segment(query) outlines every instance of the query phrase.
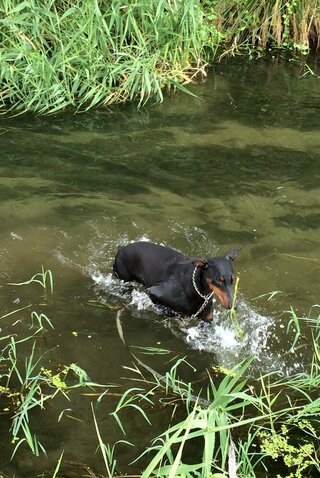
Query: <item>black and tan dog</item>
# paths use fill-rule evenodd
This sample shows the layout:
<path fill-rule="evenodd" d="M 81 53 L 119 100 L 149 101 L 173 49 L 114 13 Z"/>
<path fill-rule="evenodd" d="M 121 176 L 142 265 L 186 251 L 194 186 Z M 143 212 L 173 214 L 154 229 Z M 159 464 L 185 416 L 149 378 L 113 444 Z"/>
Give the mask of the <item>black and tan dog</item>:
<path fill-rule="evenodd" d="M 146 287 L 151 299 L 154 303 L 166 306 L 177 312 L 186 316 L 196 316 L 206 321 L 212 321 L 212 296 L 216 295 L 224 307 L 228 309 L 232 307 L 234 292 L 234 273 L 232 262 L 238 253 L 239 249 L 231 249 L 223 257 L 214 257 L 209 259 L 185 256 L 179 252 L 167 247 L 144 241 L 139 241 L 120 248 L 116 256 L 113 269 L 116 276 L 126 282 L 137 281 Z"/>

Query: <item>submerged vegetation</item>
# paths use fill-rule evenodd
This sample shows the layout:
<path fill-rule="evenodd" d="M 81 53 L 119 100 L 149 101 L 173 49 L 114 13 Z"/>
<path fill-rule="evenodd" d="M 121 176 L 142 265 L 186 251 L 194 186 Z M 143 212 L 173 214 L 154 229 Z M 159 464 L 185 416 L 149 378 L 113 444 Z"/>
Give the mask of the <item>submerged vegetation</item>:
<path fill-rule="evenodd" d="M 150 98 L 160 102 L 163 98 L 163 91 L 178 88 L 185 90 L 185 85 L 194 80 L 206 76 L 206 66 L 225 54 L 272 47 L 306 53 L 319 47 L 320 15 L 318 0 L 275 0 L 264 2 L 253 0 L 128 0 L 72 0 L 1 0 L 0 5 L 0 93 L 2 111 L 20 114 L 24 112 L 43 114 L 53 113 L 69 107 L 76 111 L 83 111 L 95 107 L 123 103 L 134 99 L 140 106 Z"/>

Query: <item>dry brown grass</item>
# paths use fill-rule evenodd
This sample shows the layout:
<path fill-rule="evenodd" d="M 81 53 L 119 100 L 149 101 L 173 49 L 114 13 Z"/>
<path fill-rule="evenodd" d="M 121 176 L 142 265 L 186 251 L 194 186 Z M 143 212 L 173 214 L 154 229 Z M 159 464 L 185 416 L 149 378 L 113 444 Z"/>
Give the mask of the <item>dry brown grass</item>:
<path fill-rule="evenodd" d="M 220 31 L 224 34 L 227 43 L 233 46 L 247 45 L 264 49 L 268 47 L 289 48 L 306 53 L 312 50 L 317 50 L 320 45 L 320 0 L 268 0 L 261 2 L 254 0 L 227 0 L 223 2 L 216 2 L 215 6 L 219 20 Z"/>

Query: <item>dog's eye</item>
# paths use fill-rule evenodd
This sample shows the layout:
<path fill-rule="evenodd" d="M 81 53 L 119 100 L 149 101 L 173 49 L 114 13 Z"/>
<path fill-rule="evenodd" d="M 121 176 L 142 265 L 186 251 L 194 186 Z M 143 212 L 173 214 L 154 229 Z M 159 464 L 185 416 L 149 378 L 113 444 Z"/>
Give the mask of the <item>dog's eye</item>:
<path fill-rule="evenodd" d="M 224 283 L 225 282 L 225 278 L 224 277 L 220 277 L 219 280 L 220 283 Z"/>

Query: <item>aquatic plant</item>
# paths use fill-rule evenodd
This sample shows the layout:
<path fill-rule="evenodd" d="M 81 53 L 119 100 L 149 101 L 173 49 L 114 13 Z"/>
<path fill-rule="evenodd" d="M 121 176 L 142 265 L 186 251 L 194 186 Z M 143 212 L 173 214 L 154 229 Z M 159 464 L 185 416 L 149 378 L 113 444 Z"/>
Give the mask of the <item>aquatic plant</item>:
<path fill-rule="evenodd" d="M 314 306 L 307 317 L 301 317 L 291 308 L 289 312 L 289 326 L 287 332 L 292 334 L 292 347 L 296 349 L 303 338 L 301 331 L 307 327 L 311 333 L 312 356 L 309 365 L 304 370 L 287 377 L 282 377 L 275 373 L 263 375 L 255 379 L 249 377 L 248 368 L 252 357 L 230 370 L 210 367 L 204 389 L 180 377 L 182 368 L 197 372 L 185 358 L 172 357 L 168 350 L 153 347 L 129 349 L 135 364 L 124 368 L 131 373 L 134 386 L 130 386 L 126 378 L 126 387 L 110 417 L 115 420 L 124 434 L 127 430 L 124 425 L 129 410 L 142 416 L 146 425 L 153 424 L 148 410 L 157 407 L 171 407 L 170 423 L 163 422 L 163 429 L 152 441 L 145 444 L 145 450 L 137 459 L 143 469 L 141 478 L 169 477 L 202 478 L 254 478 L 277 468 L 277 473 L 284 478 L 300 478 L 320 472 L 320 429 L 319 425 L 320 401 L 318 394 L 320 383 L 320 321 L 319 306 Z M 45 451 L 45 447 L 33 430 L 32 422 L 35 409 L 44 409 L 46 404 L 59 394 L 68 397 L 69 390 L 86 386 L 99 387 L 91 382 L 85 371 L 75 364 L 61 366 L 54 371 L 45 367 L 45 357 L 37 352 L 35 337 L 48 321 L 38 313 L 36 318 L 38 325 L 34 334 L 17 339 L 11 334 L 1 337 L 2 347 L 0 354 L 0 396 L 10 404 L 4 411 L 12 416 L 13 457 L 20 447 L 27 445 L 35 456 Z M 105 443 L 96 418 L 95 405 L 101 409 L 103 405 L 102 398 L 107 394 L 109 386 L 103 386 L 103 391 L 91 407 L 100 452 L 109 478 L 120 476 L 117 466 L 117 444 L 132 446 L 128 440 L 119 440 L 113 444 Z M 142 352 L 146 358 L 153 354 L 168 355 L 170 366 L 162 375 L 148 365 L 135 354 Z M 5 315 L 0 319 L 5 320 L 13 315 L 28 312 L 31 306 L 27 305 Z M 120 321 L 121 311 L 117 312 L 117 324 L 122 343 L 127 347 Z M 197 453 L 192 460 L 188 452 L 188 446 L 196 442 Z M 63 457 L 62 451 L 52 476 L 57 476 L 62 465 Z"/>
<path fill-rule="evenodd" d="M 72 2 L 49 0 L 26 0 L 18 3 L 14 0 L 2 0 L 0 7 L 0 67 L 1 101 L 4 108 L 11 107 L 15 113 L 30 111 L 38 113 L 54 113 L 69 107 L 82 111 L 93 107 L 135 100 L 141 106 L 152 96 L 156 102 L 163 99 L 163 88 L 185 90 L 183 86 L 199 74 L 204 74 L 204 68 L 209 57 L 207 51 L 218 46 L 220 35 L 214 25 L 205 23 L 199 0 L 174 1 L 164 0 L 129 0 L 125 2 L 121 0 L 76 0 Z"/>
<path fill-rule="evenodd" d="M 99 446 L 105 466 L 107 473 L 107 477 L 111 478 L 115 475 L 116 469 L 117 460 L 115 458 L 115 449 L 117 445 L 121 443 L 133 446 L 131 443 L 125 440 L 119 440 L 112 446 L 103 442 L 98 424 L 94 410 L 93 404 L 91 404 L 92 413 L 96 432 L 98 438 Z"/>
<path fill-rule="evenodd" d="M 318 0 L 274 0 L 262 2 L 255 0 L 141 0 L 137 2 L 133 0 L 75 0 L 71 2 L 63 0 L 2 0 L 0 7 L 0 104 L 3 112 L 49 114 L 70 108 L 74 111 L 84 111 L 94 107 L 123 103 L 134 100 L 139 107 L 151 98 L 155 101 L 163 101 L 163 90 L 175 90 L 188 91 L 185 85 L 206 75 L 206 66 L 214 61 L 219 47 L 219 56 L 245 48 L 249 49 L 273 47 L 290 49 L 304 53 L 319 47 L 320 17 Z"/>
<path fill-rule="evenodd" d="M 128 404 L 146 418 L 146 411 L 143 404 L 152 402 L 154 407 L 160 401 L 162 405 L 176 403 L 171 417 L 173 421 L 161 434 L 156 437 L 137 460 L 146 460 L 146 456 L 152 456 L 144 467 L 142 478 L 183 476 L 187 478 L 196 476 L 205 478 L 248 477 L 254 478 L 263 472 L 271 472 L 277 466 L 277 475 L 288 478 L 301 478 L 315 472 L 320 473 L 320 460 L 318 453 L 320 443 L 319 427 L 320 401 L 318 397 L 318 391 L 320 379 L 320 355 L 317 343 L 320 331 L 320 315 L 314 317 L 300 318 L 295 314 L 291 319 L 291 325 L 300 320 L 306 321 L 312 328 L 314 351 L 310 367 L 289 377 L 280 378 L 276 373 L 264 375 L 255 380 L 248 380 L 247 371 L 250 359 L 230 370 L 220 371 L 216 369 L 209 370 L 206 398 L 200 393 L 195 393 L 191 384 L 183 381 L 178 375 L 178 368 L 185 365 L 190 366 L 185 360 L 180 360 L 162 377 L 138 358 L 139 366 L 129 368 L 135 375 L 134 381 L 140 384 L 139 389 L 131 388 L 120 399 L 116 408 L 116 420 L 124 431 L 120 416 L 124 416 Z M 193 462 L 186 460 L 188 443 L 193 442 L 202 438 L 202 448 L 197 441 L 198 460 Z M 185 417 L 181 420 L 177 411 L 185 406 Z M 293 347 L 297 346 L 296 334 L 293 338 Z M 147 379 L 142 369 L 148 370 L 149 375 Z M 120 337 L 124 340 L 122 329 L 120 327 Z"/>
<path fill-rule="evenodd" d="M 236 314 L 236 305 L 240 278 L 238 275 L 235 280 L 234 289 L 234 294 L 232 304 L 232 306 L 229 312 L 229 316 L 232 323 L 235 328 L 237 336 L 240 341 L 242 341 L 243 337 L 243 331 L 242 329 L 239 321 Z"/>
<path fill-rule="evenodd" d="M 49 282 L 50 289 L 51 295 L 53 294 L 54 284 L 53 279 L 53 275 L 51 270 L 45 270 L 44 266 L 42 264 L 41 268 L 41 272 L 34 274 L 30 279 L 23 282 L 15 283 L 8 283 L 8 285 L 22 286 L 23 285 L 29 285 L 33 283 L 38 283 L 43 288 L 46 293 L 47 291 L 48 286 L 47 282 Z"/>
<path fill-rule="evenodd" d="M 46 453 L 44 446 L 33 431 L 32 418 L 35 409 L 44 409 L 46 402 L 54 399 L 58 393 L 66 396 L 70 390 L 80 387 L 94 386 L 84 370 L 76 364 L 62 365 L 55 372 L 43 366 L 46 361 L 45 355 L 37 353 L 37 339 L 40 333 L 45 333 L 44 325 L 48 324 L 53 329 L 53 325 L 46 314 L 31 310 L 31 329 L 37 323 L 32 335 L 20 336 L 18 340 L 14 332 L 1 337 L 0 361 L 1 365 L 0 374 L 0 398 L 3 405 L 2 412 L 12 416 L 11 434 L 14 447 L 11 457 L 14 457 L 17 451 L 23 444 L 27 444 L 33 454 L 38 457 L 41 452 Z M 48 287 L 53 295 L 53 273 L 43 267 L 41 272 L 33 275 L 31 279 L 23 282 L 8 284 L 17 286 L 30 285 L 37 282 L 46 293 Z M 29 312 L 33 305 L 29 304 L 2 315 L 0 319 L 4 322 L 15 314 L 19 316 L 24 312 Z M 61 464 L 63 453 L 57 465 L 56 475 Z"/>
<path fill-rule="evenodd" d="M 7 370 L 7 374 L 0 374 L 0 380 L 6 378 L 5 387 L 1 388 L 2 395 L 12 399 L 12 404 L 13 414 L 11 431 L 12 435 L 12 441 L 15 445 L 12 456 L 25 441 L 34 455 L 39 456 L 41 451 L 45 454 L 45 448 L 34 433 L 32 432 L 31 419 L 32 411 L 36 408 L 44 409 L 45 403 L 49 400 L 53 400 L 58 393 L 67 394 L 69 390 L 79 387 L 93 385 L 83 370 L 73 364 L 67 366 L 63 366 L 60 370 L 53 372 L 40 365 L 43 361 L 43 356 L 36 357 L 36 342 L 33 342 L 29 355 L 25 356 L 24 362 L 18 355 L 18 349 L 17 345 L 22 342 L 29 341 L 31 337 L 24 338 L 20 341 L 16 341 L 11 337 L 10 342 L 1 353 L 1 361 L 6 364 Z M 73 384 L 68 384 L 67 377 Z M 85 375 L 86 379 L 82 379 Z"/>

